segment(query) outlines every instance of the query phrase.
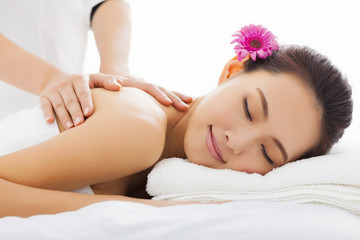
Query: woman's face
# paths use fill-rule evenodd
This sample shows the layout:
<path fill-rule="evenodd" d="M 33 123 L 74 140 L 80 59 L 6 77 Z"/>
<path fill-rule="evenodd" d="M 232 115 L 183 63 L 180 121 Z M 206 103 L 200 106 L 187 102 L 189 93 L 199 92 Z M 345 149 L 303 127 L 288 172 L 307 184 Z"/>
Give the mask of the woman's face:
<path fill-rule="evenodd" d="M 297 159 L 318 142 L 320 134 L 321 116 L 316 106 L 314 98 L 311 93 L 300 80 L 288 74 L 274 74 L 261 70 L 250 73 L 241 73 L 231 78 L 200 100 L 189 121 L 188 127 L 185 134 L 184 143 L 185 152 L 190 162 L 217 169 L 229 169 L 251 173 L 265 174 L 275 168 Z"/>

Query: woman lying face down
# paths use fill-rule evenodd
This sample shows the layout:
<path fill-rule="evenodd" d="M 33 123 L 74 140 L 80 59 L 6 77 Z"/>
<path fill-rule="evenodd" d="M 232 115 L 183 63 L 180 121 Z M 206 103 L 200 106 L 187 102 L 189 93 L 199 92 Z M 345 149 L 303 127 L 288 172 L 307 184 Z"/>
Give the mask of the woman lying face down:
<path fill-rule="evenodd" d="M 281 48 L 266 59 L 246 60 L 233 59 L 227 63 L 220 77 L 220 85 L 211 92 L 194 100 L 187 112 L 178 112 L 172 107 L 163 106 L 146 93 L 132 88 L 124 88 L 119 92 L 108 92 L 97 89 L 93 90 L 93 98 L 96 111 L 81 126 L 65 131 L 49 140 L 35 146 L 0 157 L 0 190 L 8 193 L 1 201 L 3 208 L 1 215 L 18 215 L 25 216 L 42 213 L 53 213 L 76 209 L 98 201 L 111 200 L 135 201 L 157 206 L 177 204 L 131 198 L 145 187 L 147 174 L 158 161 L 171 157 L 188 158 L 190 162 L 214 168 L 265 174 L 274 168 L 299 159 L 327 153 L 333 144 L 337 142 L 351 122 L 352 106 L 351 89 L 341 74 L 325 57 L 306 47 L 289 46 Z M 72 191 L 90 185 L 96 196 L 46 190 Z M 31 202 L 24 205 L 15 200 L 20 198 Z M 65 129 L 58 123 L 60 130 Z"/>

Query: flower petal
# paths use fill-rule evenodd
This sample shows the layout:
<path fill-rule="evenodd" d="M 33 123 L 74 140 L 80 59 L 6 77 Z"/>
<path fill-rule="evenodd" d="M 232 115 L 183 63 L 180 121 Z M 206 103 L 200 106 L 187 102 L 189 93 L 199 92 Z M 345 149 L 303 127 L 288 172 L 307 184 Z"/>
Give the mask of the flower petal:
<path fill-rule="evenodd" d="M 264 59 L 269 55 L 264 51 L 262 50 L 264 49 L 261 49 L 257 51 L 258 56 L 263 59 Z"/>
<path fill-rule="evenodd" d="M 256 52 L 250 52 L 250 55 L 254 62 L 255 60 L 256 62 Z"/>
<path fill-rule="evenodd" d="M 248 51 L 244 49 L 241 53 L 241 58 L 245 58 L 249 53 Z"/>
<path fill-rule="evenodd" d="M 248 54 L 248 51 L 245 50 L 243 51 L 239 54 L 237 56 L 238 61 L 240 61 L 245 58 Z"/>

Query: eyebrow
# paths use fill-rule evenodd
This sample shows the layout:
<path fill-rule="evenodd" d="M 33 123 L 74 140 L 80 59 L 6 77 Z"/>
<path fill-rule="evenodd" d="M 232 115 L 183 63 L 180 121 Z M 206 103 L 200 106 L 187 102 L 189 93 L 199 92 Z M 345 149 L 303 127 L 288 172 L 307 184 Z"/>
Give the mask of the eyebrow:
<path fill-rule="evenodd" d="M 266 120 L 268 116 L 268 106 L 267 101 L 263 92 L 260 88 L 256 88 L 258 93 L 259 94 L 262 105 L 262 107 L 264 114 Z"/>
<path fill-rule="evenodd" d="M 281 152 L 284 159 L 284 163 L 286 163 L 288 159 L 288 156 L 284 147 L 280 141 L 276 138 L 273 137 L 272 139 L 279 148 Z"/>
<path fill-rule="evenodd" d="M 264 115 L 265 119 L 269 118 L 268 117 L 268 104 L 265 96 L 263 92 L 260 88 L 256 88 L 258 93 L 260 97 L 261 102 Z M 276 138 L 272 138 L 272 139 L 278 147 L 280 150 L 284 159 L 284 163 L 286 163 L 288 159 L 288 156 L 284 147 L 280 141 Z"/>

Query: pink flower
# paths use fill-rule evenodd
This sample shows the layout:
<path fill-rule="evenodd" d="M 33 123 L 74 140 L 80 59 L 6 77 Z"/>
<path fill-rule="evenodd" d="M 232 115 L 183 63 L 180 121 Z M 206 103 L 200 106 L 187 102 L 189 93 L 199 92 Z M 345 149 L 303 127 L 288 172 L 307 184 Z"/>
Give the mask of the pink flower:
<path fill-rule="evenodd" d="M 232 36 L 237 37 L 230 43 L 238 43 L 234 48 L 235 52 L 238 56 L 238 60 L 240 61 L 245 58 L 249 53 L 251 57 L 255 62 L 257 56 L 260 58 L 264 59 L 272 55 L 272 51 L 280 49 L 274 35 L 269 31 L 265 28 L 260 25 L 256 26 L 252 24 L 248 26 L 244 26 Z"/>

